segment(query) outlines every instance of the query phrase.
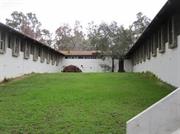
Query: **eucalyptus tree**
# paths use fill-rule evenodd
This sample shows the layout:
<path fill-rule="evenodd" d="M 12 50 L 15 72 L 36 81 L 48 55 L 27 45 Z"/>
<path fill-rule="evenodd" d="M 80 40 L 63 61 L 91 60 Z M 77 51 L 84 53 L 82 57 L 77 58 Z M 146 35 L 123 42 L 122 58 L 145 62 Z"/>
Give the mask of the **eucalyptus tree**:
<path fill-rule="evenodd" d="M 135 38 L 138 39 L 147 27 L 150 23 L 152 21 L 146 16 L 142 14 L 144 13 L 140 12 L 136 14 L 136 20 L 133 22 L 132 26 L 134 33 Z"/>
<path fill-rule="evenodd" d="M 129 31 L 122 26 L 120 26 L 116 23 L 118 22 L 113 22 L 109 25 L 106 23 L 102 23 L 99 25 L 93 25 L 95 24 L 91 23 L 89 30 L 88 36 L 91 43 L 96 50 L 100 50 L 101 54 L 101 56 L 106 55 L 107 55 L 111 56 L 112 60 L 112 72 L 114 72 L 114 59 L 119 59 L 119 65 L 121 65 L 123 60 L 124 55 L 128 48 L 129 44 L 133 43 L 132 42 L 130 31 Z M 121 66 L 119 66 L 119 71 L 122 71 Z"/>
<path fill-rule="evenodd" d="M 85 35 L 83 31 L 83 28 L 79 21 L 75 21 L 75 23 L 73 27 L 71 27 L 67 24 L 64 24 L 60 26 L 57 29 L 55 33 L 55 40 L 54 38 L 55 44 L 55 48 L 59 50 L 87 50 L 89 48 L 88 44 L 89 46 L 88 40 L 85 39 Z"/>
<path fill-rule="evenodd" d="M 55 37 L 54 41 L 55 41 L 54 47 L 58 50 L 68 50 L 72 49 L 71 41 L 72 39 L 71 31 L 72 31 L 71 27 L 67 24 L 64 24 L 58 28 L 57 29 L 55 32 Z"/>
<path fill-rule="evenodd" d="M 11 18 L 7 18 L 6 20 L 6 24 L 15 29 L 35 39 L 39 41 L 43 41 L 41 42 L 48 44 L 46 45 L 51 45 L 52 37 L 51 38 L 51 34 L 48 29 L 43 29 L 41 28 L 42 24 L 41 23 L 38 19 L 36 15 L 36 14 L 30 12 L 30 13 L 23 14 L 25 13 L 22 12 L 14 11 L 13 13 L 12 11 Z"/>

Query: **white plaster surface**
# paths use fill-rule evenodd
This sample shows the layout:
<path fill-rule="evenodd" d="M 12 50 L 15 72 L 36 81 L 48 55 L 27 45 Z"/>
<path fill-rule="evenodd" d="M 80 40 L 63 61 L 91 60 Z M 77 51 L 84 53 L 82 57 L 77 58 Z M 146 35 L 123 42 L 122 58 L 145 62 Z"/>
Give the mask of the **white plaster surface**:
<path fill-rule="evenodd" d="M 105 60 L 99 59 L 63 59 L 61 69 L 62 71 L 65 66 L 73 65 L 79 67 L 82 71 L 83 72 L 107 72 L 100 66 L 104 64 L 105 64 L 111 67 L 112 67 L 112 60 L 110 57 L 106 57 L 108 58 L 105 58 Z M 119 64 L 118 60 L 115 60 L 114 63 L 114 69 L 116 73 L 118 70 L 118 62 Z M 111 72 L 111 69 L 110 70 Z"/>
<path fill-rule="evenodd" d="M 151 59 L 133 66 L 133 72 L 138 72 L 149 71 L 153 73 L 159 77 L 159 78 L 168 83 L 178 87 L 180 86 L 180 36 L 178 36 L 178 47 L 173 49 L 168 49 L 168 44 L 166 44 L 166 52 L 162 54 L 158 52 L 156 57 L 151 57 Z"/>
<path fill-rule="evenodd" d="M 29 59 L 24 59 L 24 53 L 22 52 L 19 53 L 21 54 L 17 57 L 13 57 L 12 54 L 12 50 L 8 48 L 6 48 L 6 52 L 4 54 L 0 54 L 0 81 L 4 80 L 4 78 L 12 78 L 24 75 L 24 74 L 28 74 L 33 72 L 37 73 L 54 72 L 61 72 L 65 66 L 72 65 L 74 65 L 78 67 L 84 72 L 104 72 L 103 68 L 100 66 L 103 64 L 105 64 L 111 67 L 112 66 L 112 62 L 111 58 L 106 58 L 105 60 L 99 59 L 69 59 L 61 58 L 58 66 L 57 67 L 55 63 L 53 66 L 50 62 L 50 64 L 47 64 L 46 59 L 45 60 L 42 64 L 40 61 L 40 57 L 39 56 L 37 61 L 33 61 L 33 54 L 32 56 L 31 54 Z M 115 70 L 117 73 L 118 69 L 118 60 L 115 60 Z"/>
<path fill-rule="evenodd" d="M 125 72 L 132 72 L 133 71 L 132 62 L 131 60 L 125 59 L 124 62 L 124 68 Z"/>
<path fill-rule="evenodd" d="M 21 54 L 17 57 L 13 57 L 12 54 L 12 50 L 8 48 L 6 49 L 6 54 L 0 54 L 0 81 L 1 81 L 5 78 L 12 78 L 17 77 L 22 75 L 27 74 L 34 72 L 38 73 L 51 72 L 56 72 L 60 71 L 61 62 L 58 66 L 46 63 L 46 59 L 42 64 L 39 57 L 37 61 L 33 61 L 33 54 L 32 56 L 31 54 L 29 59 L 24 59 L 24 53 L 22 52 L 19 53 Z"/>
<path fill-rule="evenodd" d="M 127 122 L 127 134 L 179 134 L 180 124 L 180 89 L 177 89 L 166 97 L 161 100 L 144 111 L 138 115 Z"/>

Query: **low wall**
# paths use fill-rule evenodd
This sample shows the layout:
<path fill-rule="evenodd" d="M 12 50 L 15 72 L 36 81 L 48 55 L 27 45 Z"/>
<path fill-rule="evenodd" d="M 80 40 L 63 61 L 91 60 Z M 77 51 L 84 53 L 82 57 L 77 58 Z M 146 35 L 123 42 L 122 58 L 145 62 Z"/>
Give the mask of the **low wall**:
<path fill-rule="evenodd" d="M 176 131 L 180 128 L 180 89 L 177 89 L 169 95 L 161 100 L 138 115 L 132 119 L 127 122 L 127 134 L 171 134 Z"/>
<path fill-rule="evenodd" d="M 13 57 L 12 54 L 12 50 L 8 48 L 7 49 L 5 54 L 0 54 L 0 81 L 1 81 L 5 78 L 12 78 L 20 76 L 26 74 L 34 72 L 38 73 L 51 72 L 55 72 L 60 71 L 60 65 L 58 66 L 46 63 L 46 59 L 43 64 L 40 61 L 40 60 L 39 56 L 37 61 L 33 61 L 33 57 L 31 54 L 29 59 L 24 59 L 24 53 L 22 52 L 19 53 L 21 54 L 17 57 Z"/>
<path fill-rule="evenodd" d="M 112 59 L 110 58 L 106 58 L 105 60 L 99 59 L 63 59 L 61 69 L 62 71 L 65 66 L 73 65 L 79 67 L 82 71 L 83 72 L 108 72 L 112 70 L 110 69 L 111 70 L 107 70 L 103 68 L 102 69 L 102 65 L 106 65 L 110 67 L 111 69 L 112 65 Z M 118 64 L 119 64 L 118 60 L 115 60 L 114 63 L 115 67 L 114 65 L 114 71 L 117 72 L 118 70 L 118 66 L 119 68 Z"/>

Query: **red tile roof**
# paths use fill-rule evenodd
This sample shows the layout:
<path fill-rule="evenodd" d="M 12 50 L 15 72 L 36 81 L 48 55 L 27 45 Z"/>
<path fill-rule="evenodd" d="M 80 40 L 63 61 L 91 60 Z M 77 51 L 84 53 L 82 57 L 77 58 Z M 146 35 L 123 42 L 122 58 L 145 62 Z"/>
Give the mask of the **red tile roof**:
<path fill-rule="evenodd" d="M 95 55 L 99 52 L 95 51 L 59 51 L 66 56 L 90 56 Z"/>

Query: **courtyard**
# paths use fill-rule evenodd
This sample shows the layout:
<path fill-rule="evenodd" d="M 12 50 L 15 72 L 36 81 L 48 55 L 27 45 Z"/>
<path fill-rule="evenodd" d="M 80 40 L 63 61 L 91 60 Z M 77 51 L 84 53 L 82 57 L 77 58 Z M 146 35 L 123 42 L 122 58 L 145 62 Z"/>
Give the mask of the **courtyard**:
<path fill-rule="evenodd" d="M 24 75 L 26 76 L 5 82 L 0 84 L 0 133 L 5 134 L 41 134 L 59 134 L 101 134 L 125 134 L 126 126 L 126 121 L 127 121 L 165 96 L 174 90 L 174 88 L 162 82 L 156 78 L 147 74 L 131 73 L 54 73 L 50 74 L 38 74 Z"/>

